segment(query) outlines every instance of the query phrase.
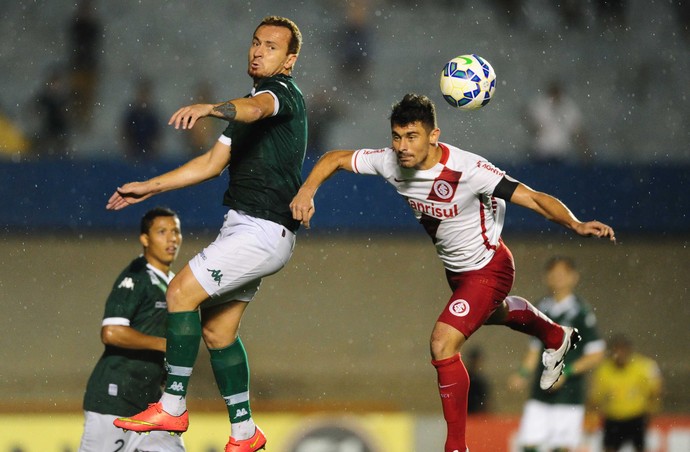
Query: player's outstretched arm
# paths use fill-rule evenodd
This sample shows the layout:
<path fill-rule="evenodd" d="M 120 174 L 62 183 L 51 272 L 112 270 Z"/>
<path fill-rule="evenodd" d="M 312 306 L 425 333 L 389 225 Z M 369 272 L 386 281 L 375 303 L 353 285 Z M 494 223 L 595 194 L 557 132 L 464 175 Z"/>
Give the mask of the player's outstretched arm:
<path fill-rule="evenodd" d="M 312 170 L 295 197 L 294 197 L 290 205 L 294 220 L 298 220 L 307 228 L 311 227 L 309 223 L 315 212 L 313 198 L 320 185 L 333 175 L 336 171 L 340 170 L 353 171 L 351 161 L 354 151 L 350 150 L 340 150 L 336 151 L 330 151 L 322 156 Z"/>
<path fill-rule="evenodd" d="M 218 176 L 230 162 L 230 146 L 217 141 L 211 149 L 204 154 L 193 159 L 173 170 L 143 182 L 131 182 L 118 187 L 107 203 L 106 210 L 119 210 L 128 206 L 145 200 L 156 194 L 189 186 L 194 185 Z"/>
<path fill-rule="evenodd" d="M 565 204 L 551 195 L 533 190 L 520 182 L 509 201 L 535 211 L 550 220 L 574 231 L 581 236 L 593 236 L 601 238 L 608 237 L 611 241 L 615 242 L 615 234 L 613 229 L 609 226 L 598 221 L 591 221 L 583 222 L 577 219 L 573 213 L 569 210 Z"/>
<path fill-rule="evenodd" d="M 262 93 L 256 96 L 248 98 L 239 98 L 216 104 L 195 104 L 182 107 L 175 112 L 169 120 L 168 124 L 173 126 L 177 129 L 191 129 L 199 119 L 209 116 L 229 121 L 235 121 L 248 123 L 269 117 L 275 112 L 275 99 L 270 93 Z"/>

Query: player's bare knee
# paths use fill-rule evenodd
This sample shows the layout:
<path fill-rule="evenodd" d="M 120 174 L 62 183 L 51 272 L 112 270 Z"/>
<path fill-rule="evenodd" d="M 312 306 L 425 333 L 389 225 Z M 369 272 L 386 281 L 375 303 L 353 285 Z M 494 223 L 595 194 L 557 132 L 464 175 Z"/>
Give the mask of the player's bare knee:
<path fill-rule="evenodd" d="M 437 322 L 432 332 L 430 340 L 430 348 L 432 359 L 439 360 L 449 358 L 453 356 L 459 352 L 466 339 L 464 335 L 456 328 L 442 322 Z"/>
<path fill-rule="evenodd" d="M 435 332 L 431 335 L 430 348 L 431 356 L 433 360 L 440 360 L 449 358 L 458 353 L 461 345 L 446 335 Z"/>
<path fill-rule="evenodd" d="M 181 292 L 178 286 L 173 279 L 170 284 L 167 291 L 166 296 L 166 300 L 167 308 L 168 312 L 175 312 L 184 311 L 183 307 Z"/>
<path fill-rule="evenodd" d="M 213 349 L 217 349 L 224 348 L 230 345 L 237 340 L 237 334 L 228 334 L 227 331 L 215 329 L 215 328 L 204 325 L 202 328 L 202 335 L 204 342 L 208 348 Z"/>

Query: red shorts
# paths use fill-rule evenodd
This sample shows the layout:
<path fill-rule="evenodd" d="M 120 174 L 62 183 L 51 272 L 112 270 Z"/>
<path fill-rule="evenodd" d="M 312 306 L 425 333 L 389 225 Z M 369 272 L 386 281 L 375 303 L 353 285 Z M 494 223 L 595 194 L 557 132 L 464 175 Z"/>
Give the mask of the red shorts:
<path fill-rule="evenodd" d="M 446 270 L 446 277 L 453 293 L 447 305 L 439 317 L 437 321 L 451 325 L 462 333 L 467 338 L 483 325 L 508 295 L 514 282 L 515 268 L 512 254 L 505 244 L 500 240 L 497 251 L 489 263 L 482 269 L 458 273 Z"/>

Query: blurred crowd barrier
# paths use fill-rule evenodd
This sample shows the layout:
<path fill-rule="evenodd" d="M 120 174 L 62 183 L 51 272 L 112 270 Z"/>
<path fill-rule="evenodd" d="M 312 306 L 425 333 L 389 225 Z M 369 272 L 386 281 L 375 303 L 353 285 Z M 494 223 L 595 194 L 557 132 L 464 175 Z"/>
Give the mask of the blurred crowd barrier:
<path fill-rule="evenodd" d="M 426 452 L 443 449 L 445 434 L 445 424 L 440 416 L 420 416 L 403 412 L 331 413 L 301 413 L 282 412 L 255 415 L 256 420 L 267 434 L 270 450 L 274 452 Z M 0 416 L 0 452 L 74 452 L 78 449 L 83 420 L 80 414 L 17 414 Z M 468 444 L 473 452 L 518 452 L 515 441 L 519 420 L 518 416 L 498 415 L 471 416 L 468 422 Z M 228 426 L 225 412 L 204 413 L 190 415 L 190 430 L 182 435 L 188 452 L 219 452 L 227 440 Z M 687 452 L 690 448 L 690 416 L 678 416 L 657 417 L 649 426 L 647 452 Z M 602 433 L 598 428 L 587 432 L 585 441 L 577 452 L 601 452 Z"/>
<path fill-rule="evenodd" d="M 226 209 L 221 205 L 222 195 L 227 187 L 227 174 L 197 186 L 161 195 L 149 201 L 118 212 L 105 211 L 104 205 L 117 186 L 127 182 L 149 178 L 180 165 L 180 161 L 159 161 L 142 167 L 115 161 L 71 161 L 49 160 L 23 163 L 0 163 L 0 178 L 3 182 L 3 196 L 0 200 L 0 226 L 4 232 L 39 231 L 128 231 L 137 226 L 142 213 L 154 204 L 166 205 L 178 211 L 186 229 L 217 232 Z M 550 193 L 561 199 L 582 219 L 596 219 L 611 224 L 618 233 L 669 235 L 690 233 L 690 197 L 677 195 L 690 189 L 690 165 L 597 165 L 592 167 L 542 164 L 499 165 L 499 167 L 532 188 Z M 317 213 L 312 222 L 314 233 L 422 231 L 408 208 L 393 188 L 377 177 L 369 177 L 343 173 L 335 176 L 318 191 L 315 200 Z M 546 221 L 540 216 L 519 207 L 510 207 L 506 216 L 505 233 L 520 232 L 531 233 L 560 232 L 560 227 Z M 305 173 L 310 170 L 313 160 L 305 163 Z"/>

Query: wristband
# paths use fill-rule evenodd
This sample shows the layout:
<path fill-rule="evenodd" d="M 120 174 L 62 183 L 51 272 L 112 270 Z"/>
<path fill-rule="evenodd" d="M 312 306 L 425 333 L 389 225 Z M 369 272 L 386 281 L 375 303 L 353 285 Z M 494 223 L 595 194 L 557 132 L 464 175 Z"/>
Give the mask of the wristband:
<path fill-rule="evenodd" d="M 224 134 L 221 134 L 217 141 L 219 141 L 224 144 L 230 146 L 231 146 L 232 142 L 232 139 Z"/>

